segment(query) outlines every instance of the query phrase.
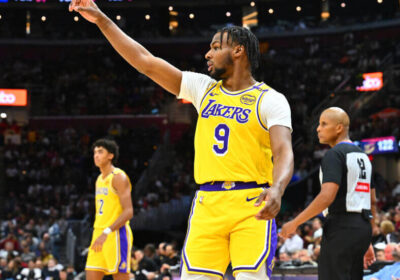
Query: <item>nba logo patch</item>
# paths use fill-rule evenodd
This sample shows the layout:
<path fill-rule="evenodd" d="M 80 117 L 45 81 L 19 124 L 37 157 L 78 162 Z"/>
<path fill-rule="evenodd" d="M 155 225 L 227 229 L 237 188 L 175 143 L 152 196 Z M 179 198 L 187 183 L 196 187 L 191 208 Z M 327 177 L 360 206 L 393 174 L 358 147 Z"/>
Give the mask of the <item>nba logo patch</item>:
<path fill-rule="evenodd" d="M 222 186 L 223 189 L 229 190 L 235 187 L 235 182 L 225 181 Z"/>

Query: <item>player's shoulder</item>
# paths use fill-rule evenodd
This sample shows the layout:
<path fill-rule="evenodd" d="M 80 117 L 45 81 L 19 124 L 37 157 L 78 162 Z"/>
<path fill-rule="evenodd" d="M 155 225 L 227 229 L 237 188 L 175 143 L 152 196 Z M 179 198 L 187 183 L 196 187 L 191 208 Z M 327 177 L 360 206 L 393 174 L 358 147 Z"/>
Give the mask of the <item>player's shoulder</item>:
<path fill-rule="evenodd" d="M 113 182 L 123 181 L 128 180 L 129 182 L 129 179 L 127 173 L 123 170 L 119 168 L 114 168 L 113 172 L 112 172 L 114 176 L 113 177 Z"/>
<path fill-rule="evenodd" d="M 183 71 L 182 74 L 184 79 L 189 80 L 192 82 L 195 82 L 203 84 L 210 85 L 208 86 L 214 85 L 218 83 L 219 82 L 209 76 L 201 73 L 189 71 Z"/>
<path fill-rule="evenodd" d="M 261 87 L 264 89 L 266 89 L 262 91 L 266 93 L 265 94 L 264 98 L 275 100 L 283 100 L 287 102 L 287 99 L 284 94 L 281 93 L 276 90 L 268 85 L 264 83 L 265 84 Z"/>
<path fill-rule="evenodd" d="M 283 94 L 279 92 L 273 88 L 265 84 L 264 84 L 261 89 L 262 98 L 261 105 L 261 110 L 270 111 L 274 111 L 285 112 L 285 114 L 290 114 L 290 106 L 287 99 L 284 94 Z"/>

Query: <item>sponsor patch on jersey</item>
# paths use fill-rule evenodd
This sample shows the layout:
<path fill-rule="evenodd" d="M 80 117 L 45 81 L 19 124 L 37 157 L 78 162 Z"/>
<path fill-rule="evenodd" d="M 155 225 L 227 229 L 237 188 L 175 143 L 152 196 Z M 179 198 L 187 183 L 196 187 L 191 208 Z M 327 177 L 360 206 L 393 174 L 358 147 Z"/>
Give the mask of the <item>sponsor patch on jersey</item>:
<path fill-rule="evenodd" d="M 255 103 L 256 101 L 256 97 L 252 95 L 248 94 L 244 94 L 246 95 L 241 96 L 240 100 L 242 104 L 249 105 L 251 105 Z"/>
<path fill-rule="evenodd" d="M 357 184 L 355 190 L 357 192 L 365 192 L 369 193 L 370 191 L 370 185 L 369 183 L 357 182 Z"/>

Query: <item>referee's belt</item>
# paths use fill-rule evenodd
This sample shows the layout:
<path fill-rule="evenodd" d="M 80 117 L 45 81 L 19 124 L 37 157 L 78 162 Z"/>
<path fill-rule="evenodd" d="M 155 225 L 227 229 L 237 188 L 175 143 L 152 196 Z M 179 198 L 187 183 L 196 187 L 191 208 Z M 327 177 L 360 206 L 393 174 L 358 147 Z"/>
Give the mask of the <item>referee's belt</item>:
<path fill-rule="evenodd" d="M 335 212 L 327 214 L 333 217 L 336 216 L 354 216 L 361 215 L 364 219 L 369 220 L 373 218 L 373 216 L 371 210 L 366 209 L 362 209 L 362 211 L 360 212 Z"/>
<path fill-rule="evenodd" d="M 268 188 L 270 187 L 268 183 L 262 184 L 258 184 L 255 182 L 243 182 L 223 181 L 215 181 L 206 183 L 200 185 L 200 190 L 203 191 L 221 191 L 236 190 L 240 190 L 256 188 Z"/>

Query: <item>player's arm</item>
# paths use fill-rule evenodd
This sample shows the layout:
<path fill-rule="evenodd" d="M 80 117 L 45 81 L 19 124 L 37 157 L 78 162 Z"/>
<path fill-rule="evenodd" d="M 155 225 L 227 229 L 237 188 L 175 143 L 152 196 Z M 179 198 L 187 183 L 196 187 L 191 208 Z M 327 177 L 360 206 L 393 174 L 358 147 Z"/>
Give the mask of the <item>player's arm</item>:
<path fill-rule="evenodd" d="M 377 228 L 376 221 L 377 216 L 376 215 L 376 192 L 375 188 L 371 188 L 371 193 L 370 191 L 371 199 L 371 211 L 372 215 L 371 224 L 373 230 Z"/>
<path fill-rule="evenodd" d="M 335 198 L 339 188 L 338 184 L 331 182 L 327 182 L 322 184 L 320 193 L 317 196 L 310 204 L 307 208 L 291 221 L 287 223 L 282 226 L 281 235 L 284 237 L 288 237 L 292 233 L 296 231 L 297 227 L 312 218 L 321 213 L 325 209 L 331 205 Z"/>
<path fill-rule="evenodd" d="M 280 125 L 276 125 L 269 128 L 271 146 L 274 164 L 273 171 L 273 185 L 267 190 L 263 192 L 258 199 L 255 205 L 259 206 L 263 200 L 268 201 L 261 211 L 256 216 L 256 218 L 268 220 L 274 218 L 279 213 L 281 205 L 281 198 L 288 183 L 289 183 L 293 173 L 294 159 L 292 147 L 292 140 L 290 128 Z"/>
<path fill-rule="evenodd" d="M 166 90 L 175 95 L 179 94 L 182 76 L 182 72 L 178 69 L 164 60 L 154 56 L 140 44 L 128 36 L 109 18 L 102 12 L 92 0 L 72 0 L 68 10 L 78 12 L 87 20 L 96 24 L 113 47 L 125 60 L 137 70 L 147 76 Z"/>
<path fill-rule="evenodd" d="M 116 191 L 120 201 L 123 211 L 113 224 L 109 226 L 112 231 L 118 230 L 122 226 L 133 217 L 133 209 L 131 195 L 131 191 L 130 184 L 129 180 L 125 174 L 120 174 L 113 176 L 112 186 Z"/>

